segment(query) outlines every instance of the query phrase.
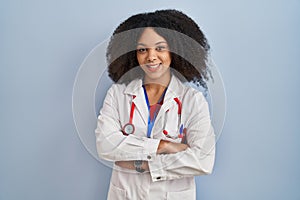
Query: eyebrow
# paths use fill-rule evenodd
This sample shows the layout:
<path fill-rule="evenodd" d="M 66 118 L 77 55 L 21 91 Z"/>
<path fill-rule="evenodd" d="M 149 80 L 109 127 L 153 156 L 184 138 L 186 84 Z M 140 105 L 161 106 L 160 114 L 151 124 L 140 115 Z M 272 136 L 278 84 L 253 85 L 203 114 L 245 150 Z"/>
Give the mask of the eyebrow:
<path fill-rule="evenodd" d="M 160 41 L 154 44 L 157 45 L 164 43 L 166 44 L 168 43 L 164 41 Z M 139 43 L 136 45 L 146 46 L 148 46 L 143 43 Z"/>

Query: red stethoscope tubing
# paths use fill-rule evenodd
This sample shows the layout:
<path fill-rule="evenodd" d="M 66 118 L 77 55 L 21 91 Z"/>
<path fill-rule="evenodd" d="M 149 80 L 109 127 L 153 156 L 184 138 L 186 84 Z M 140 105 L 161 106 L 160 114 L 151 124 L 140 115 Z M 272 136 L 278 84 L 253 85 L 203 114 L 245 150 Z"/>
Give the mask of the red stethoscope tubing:
<path fill-rule="evenodd" d="M 181 101 L 176 97 L 175 99 L 174 97 L 174 99 L 178 105 L 178 114 L 181 115 L 182 107 Z"/>
<path fill-rule="evenodd" d="M 131 105 L 130 116 L 129 123 L 132 124 L 133 118 L 135 107 L 135 105 L 133 101 Z M 133 96 L 133 100 L 135 97 L 137 96 Z"/>

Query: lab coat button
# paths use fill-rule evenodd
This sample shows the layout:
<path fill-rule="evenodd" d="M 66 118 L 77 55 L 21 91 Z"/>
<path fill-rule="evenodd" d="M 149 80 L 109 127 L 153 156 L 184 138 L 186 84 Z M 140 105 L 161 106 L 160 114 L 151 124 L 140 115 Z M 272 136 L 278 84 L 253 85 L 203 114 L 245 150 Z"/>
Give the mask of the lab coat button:
<path fill-rule="evenodd" d="M 147 159 L 149 159 L 150 161 L 151 157 L 150 154 L 149 156 L 148 154 Z"/>

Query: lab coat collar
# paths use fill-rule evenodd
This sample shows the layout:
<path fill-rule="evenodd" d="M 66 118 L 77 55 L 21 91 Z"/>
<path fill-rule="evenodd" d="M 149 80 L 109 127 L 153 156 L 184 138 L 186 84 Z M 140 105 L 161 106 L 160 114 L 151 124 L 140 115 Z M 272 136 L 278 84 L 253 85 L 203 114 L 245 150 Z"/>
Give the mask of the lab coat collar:
<path fill-rule="evenodd" d="M 134 80 L 130 82 L 127 86 L 124 91 L 124 94 L 134 95 L 138 95 L 139 93 L 140 88 L 142 87 L 142 83 L 143 83 L 142 79 L 134 79 Z"/>
<path fill-rule="evenodd" d="M 170 82 L 164 98 L 164 102 L 169 101 L 167 100 L 172 100 L 177 97 L 178 98 L 180 98 L 182 94 L 182 92 L 184 88 L 183 84 L 176 76 L 172 74 Z"/>

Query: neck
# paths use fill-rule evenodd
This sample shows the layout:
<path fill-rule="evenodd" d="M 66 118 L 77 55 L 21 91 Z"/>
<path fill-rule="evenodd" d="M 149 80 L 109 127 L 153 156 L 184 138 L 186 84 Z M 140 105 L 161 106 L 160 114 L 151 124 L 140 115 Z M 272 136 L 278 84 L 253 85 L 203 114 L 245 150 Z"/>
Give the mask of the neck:
<path fill-rule="evenodd" d="M 163 92 L 167 86 L 165 85 L 158 84 L 154 83 L 148 83 L 150 84 L 145 84 L 146 91 L 152 93 L 159 94 Z"/>
<path fill-rule="evenodd" d="M 153 79 L 147 76 L 144 77 L 144 85 L 148 87 L 147 88 L 155 90 L 165 89 L 169 84 L 171 79 L 171 73 L 168 73 L 163 76 L 165 77 L 161 77 L 157 79 Z"/>

